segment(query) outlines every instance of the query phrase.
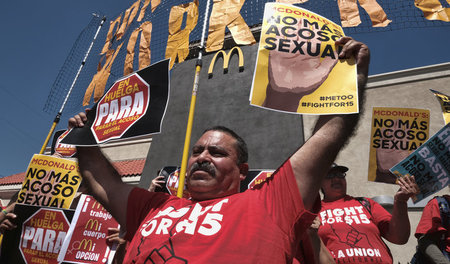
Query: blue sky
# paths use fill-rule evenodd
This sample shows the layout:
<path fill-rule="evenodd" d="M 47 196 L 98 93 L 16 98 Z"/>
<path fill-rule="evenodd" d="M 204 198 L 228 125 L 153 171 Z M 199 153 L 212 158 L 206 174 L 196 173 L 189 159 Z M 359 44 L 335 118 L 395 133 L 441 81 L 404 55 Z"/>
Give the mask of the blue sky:
<path fill-rule="evenodd" d="M 2 35 L 0 46 L 1 55 L 0 60 L 0 121 L 2 125 L 0 129 L 0 177 L 25 171 L 29 161 L 34 153 L 38 153 L 49 130 L 56 113 L 50 114 L 44 112 L 43 108 L 50 90 L 72 46 L 79 34 L 89 22 L 93 13 L 99 11 L 107 15 L 115 15 L 129 7 L 132 1 L 107 0 L 88 0 L 66 1 L 47 0 L 43 1 L 1 1 L 0 6 L 0 31 Z M 370 74 L 375 74 L 441 63 L 450 62 L 449 44 L 450 40 L 450 26 L 445 27 L 430 27 L 418 29 L 409 29 L 359 34 L 353 36 L 368 44 L 371 49 L 372 58 Z M 62 119 L 58 128 L 66 127 L 67 119 Z"/>

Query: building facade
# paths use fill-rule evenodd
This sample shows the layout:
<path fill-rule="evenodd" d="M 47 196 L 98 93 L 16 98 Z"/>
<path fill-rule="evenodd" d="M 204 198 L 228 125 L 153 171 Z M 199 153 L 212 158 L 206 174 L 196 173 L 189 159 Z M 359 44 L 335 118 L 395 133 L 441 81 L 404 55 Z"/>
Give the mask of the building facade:
<path fill-rule="evenodd" d="M 392 206 L 393 197 L 399 186 L 372 182 L 367 181 L 372 108 L 377 107 L 420 108 L 430 110 L 430 136 L 444 126 L 441 107 L 439 103 L 429 89 L 436 90 L 448 95 L 450 94 L 450 62 L 436 65 L 370 76 L 366 94 L 365 109 L 355 135 L 337 158 L 336 162 L 350 168 L 347 178 L 348 193 L 354 196 L 363 196 L 372 198 L 378 201 L 389 210 Z M 129 140 L 102 145 L 102 149 L 117 169 L 125 182 L 147 188 L 150 181 L 155 175 L 151 173 L 143 176 L 144 164 L 148 162 L 147 157 L 152 150 L 150 147 L 152 140 L 151 136 L 139 139 Z M 428 199 L 415 205 L 409 202 L 409 216 L 411 224 L 411 237 L 406 245 L 394 245 L 388 242 L 394 258 L 394 263 L 408 263 L 414 253 L 417 242 L 414 236 L 415 229 L 420 219 L 422 210 Z M 20 190 L 26 172 L 5 177 L 0 179 L 0 197 L 3 207 L 9 201 L 9 197 L 15 192 Z M 303 119 L 303 129 L 306 139 L 310 134 L 316 117 L 305 115 Z M 450 189 L 446 188 L 435 194 L 440 195 L 449 193 Z M 181 153 L 176 154 L 181 157 Z"/>

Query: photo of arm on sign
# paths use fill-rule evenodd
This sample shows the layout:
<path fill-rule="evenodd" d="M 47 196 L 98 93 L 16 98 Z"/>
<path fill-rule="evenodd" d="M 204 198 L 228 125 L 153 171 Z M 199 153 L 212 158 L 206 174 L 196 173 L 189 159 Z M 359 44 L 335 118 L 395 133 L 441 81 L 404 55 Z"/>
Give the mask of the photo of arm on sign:
<path fill-rule="evenodd" d="M 372 117 L 372 126 L 370 143 L 368 180 L 371 181 L 395 184 L 397 179 L 395 175 L 391 173 L 390 169 L 396 164 L 408 156 L 427 141 L 429 133 L 429 110 L 422 109 L 402 108 L 374 107 Z"/>
<path fill-rule="evenodd" d="M 250 98 L 251 105 L 284 112 L 313 114 L 350 113 L 358 112 L 356 65 L 354 59 L 346 60 L 339 60 L 338 55 L 341 47 L 335 45 L 335 41 L 346 35 L 340 26 L 324 17 L 299 7 L 277 3 L 266 3 L 257 59 Z"/>

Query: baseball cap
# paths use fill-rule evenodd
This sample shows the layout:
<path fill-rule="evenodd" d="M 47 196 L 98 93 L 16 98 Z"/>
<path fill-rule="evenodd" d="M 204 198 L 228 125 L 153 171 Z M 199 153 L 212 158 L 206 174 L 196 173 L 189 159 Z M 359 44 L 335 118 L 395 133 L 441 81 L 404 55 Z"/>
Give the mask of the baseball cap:
<path fill-rule="evenodd" d="M 332 163 L 331 168 L 330 166 L 330 171 L 333 170 L 338 170 L 342 172 L 347 172 L 349 169 L 347 167 L 339 165 L 335 163 Z"/>
<path fill-rule="evenodd" d="M 331 166 L 329 171 L 327 175 L 326 176 L 327 179 L 331 179 L 336 177 L 339 178 L 345 178 L 346 174 L 346 173 L 348 170 L 348 168 L 344 166 L 337 165 L 336 163 L 333 163 Z"/>

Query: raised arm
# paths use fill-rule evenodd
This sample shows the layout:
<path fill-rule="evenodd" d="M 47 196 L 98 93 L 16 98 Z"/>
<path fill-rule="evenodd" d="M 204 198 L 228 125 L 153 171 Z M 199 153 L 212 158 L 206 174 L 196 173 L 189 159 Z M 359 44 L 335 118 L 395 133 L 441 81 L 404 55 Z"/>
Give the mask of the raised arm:
<path fill-rule="evenodd" d="M 128 196 L 133 186 L 123 183 L 121 177 L 108 159 L 103 154 L 99 147 L 94 146 L 92 147 L 77 147 L 77 153 L 80 172 L 88 188 L 88 192 L 108 210 L 121 226 L 126 226 L 126 217 Z M 81 113 L 69 119 L 69 128 L 74 127 L 83 127 L 87 119 L 85 113 Z"/>
<path fill-rule="evenodd" d="M 335 264 L 335 262 L 329 251 L 326 247 L 318 234 L 318 230 L 321 223 L 320 222 L 320 218 L 316 217 L 313 222 L 309 229 L 308 227 L 306 232 L 311 241 L 312 246 L 314 251 L 315 263 L 322 264 Z"/>
<path fill-rule="evenodd" d="M 340 150 L 345 144 L 352 134 L 357 124 L 360 114 L 349 114 L 347 115 L 330 115 L 320 116 L 315 126 L 313 135 L 310 138 L 290 159 L 297 182 L 298 187 L 306 209 L 312 209 L 315 200 L 321 184 L 322 180 L 327 173 L 331 165 Z M 370 53 L 368 47 L 363 43 L 356 41 L 349 37 L 345 37 L 335 42 L 338 45 L 343 45 L 343 49 L 339 55 L 339 59 L 355 58 L 357 65 L 360 112 L 361 114 L 364 95 L 364 90 L 367 80 L 370 57 Z"/>
<path fill-rule="evenodd" d="M 392 217 L 389 223 L 389 228 L 382 236 L 392 243 L 397 244 L 404 244 L 408 241 L 410 234 L 410 224 L 408 214 L 408 209 L 407 202 L 409 198 L 418 193 L 419 193 L 419 189 L 417 185 L 413 176 L 406 176 L 398 179 L 398 184 L 400 188 L 394 197 L 394 204 L 392 213 Z"/>
<path fill-rule="evenodd" d="M 0 234 L 4 234 L 5 230 L 12 230 L 18 227 L 17 226 L 17 225 L 13 223 L 16 222 L 12 219 L 14 219 L 18 216 L 13 213 L 15 206 L 16 202 L 14 202 L 10 204 L 4 209 L 2 211 L 0 214 Z"/>

